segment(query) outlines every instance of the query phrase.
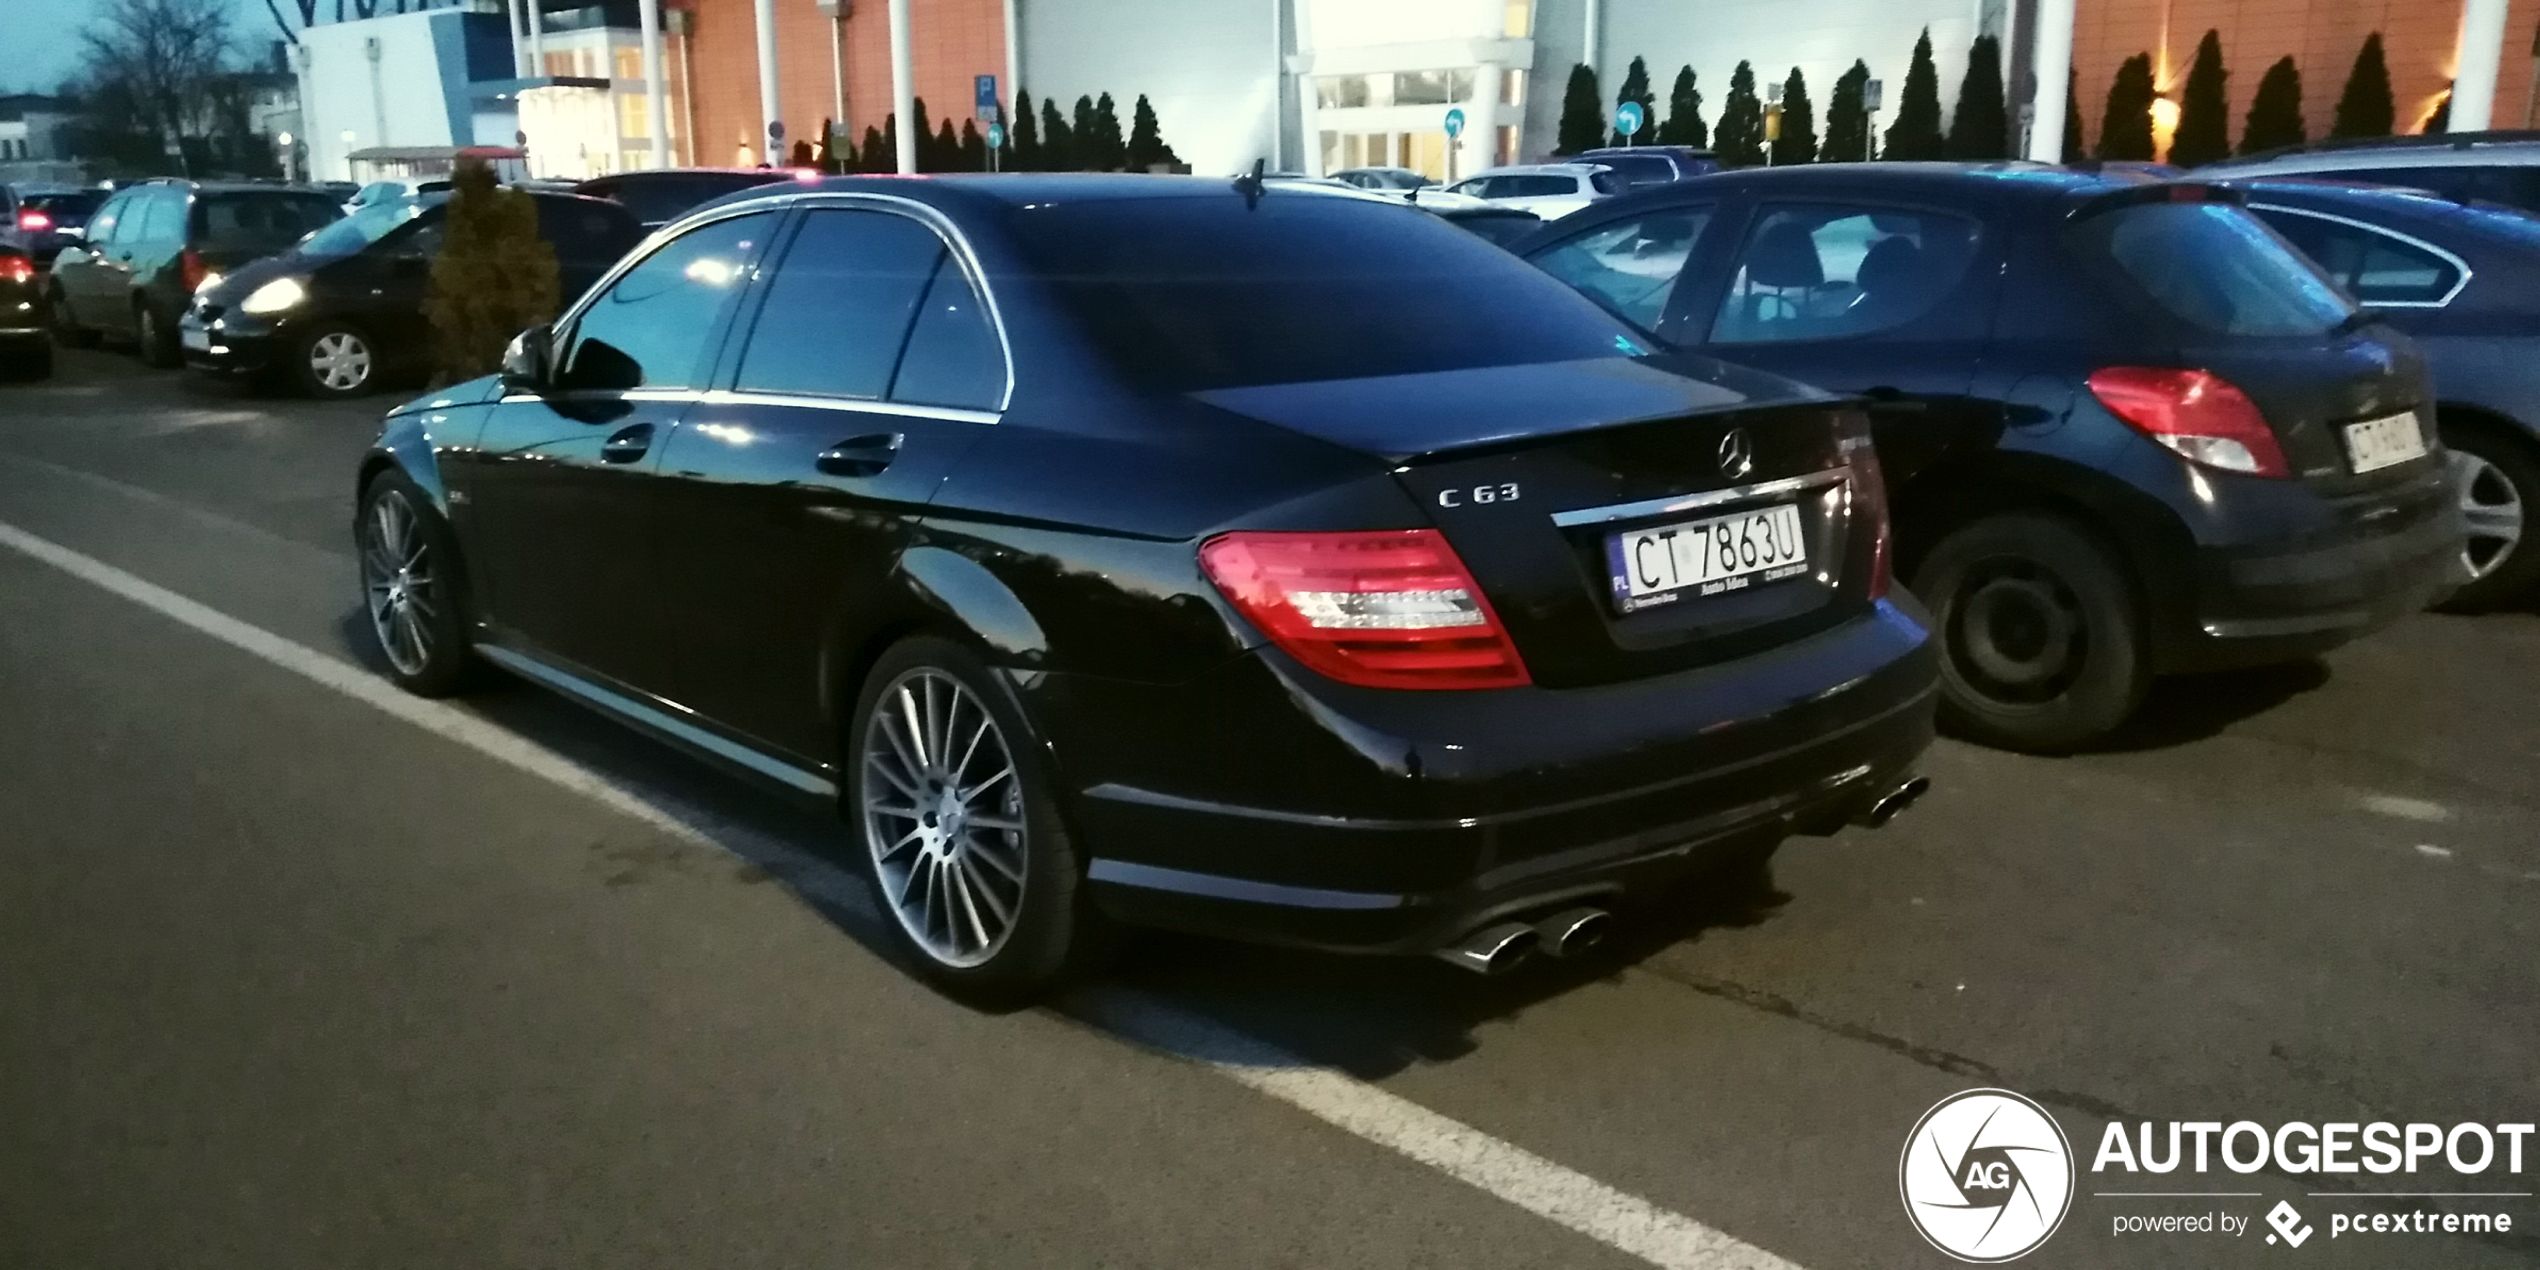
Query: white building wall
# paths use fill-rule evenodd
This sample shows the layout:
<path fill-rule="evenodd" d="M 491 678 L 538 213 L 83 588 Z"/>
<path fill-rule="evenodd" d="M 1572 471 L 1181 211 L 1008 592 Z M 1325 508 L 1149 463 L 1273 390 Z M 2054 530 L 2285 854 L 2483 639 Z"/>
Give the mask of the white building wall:
<path fill-rule="evenodd" d="M 1125 134 L 1137 95 L 1146 94 L 1158 115 L 1163 138 L 1196 173 L 1235 173 L 1264 158 L 1277 168 L 1279 57 L 1273 27 L 1289 0 L 1018 0 L 1021 91 L 1032 94 L 1036 115 L 1042 102 L 1054 98 L 1070 123 L 1077 96 L 1112 93 Z"/>
<path fill-rule="evenodd" d="M 466 143 L 470 138 L 454 137 L 431 23 L 449 15 L 444 11 L 386 15 L 361 21 L 313 25 L 300 34 L 309 66 L 303 93 L 304 123 L 308 129 L 310 172 L 314 179 L 351 179 L 349 152 L 381 145 L 445 146 Z M 372 61 L 366 49 L 368 40 L 378 40 L 378 59 Z"/>

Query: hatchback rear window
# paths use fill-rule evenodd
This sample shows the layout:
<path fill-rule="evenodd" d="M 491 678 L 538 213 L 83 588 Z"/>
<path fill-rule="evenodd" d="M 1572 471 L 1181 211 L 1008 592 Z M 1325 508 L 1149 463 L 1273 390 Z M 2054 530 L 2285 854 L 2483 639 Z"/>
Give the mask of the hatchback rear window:
<path fill-rule="evenodd" d="M 193 238 L 202 248 L 220 250 L 277 251 L 343 216 L 336 202 L 319 194 L 215 194 L 198 195 L 194 204 Z"/>
<path fill-rule="evenodd" d="M 2334 330 L 2356 311 L 2335 285 L 2244 208 L 2219 203 L 2161 203 L 2123 208 L 2086 219 L 2075 228 L 2085 252 L 2109 260 L 2134 289 L 2166 314 L 2210 334 L 2241 336 L 2318 336 Z"/>
<path fill-rule="evenodd" d="M 1595 162 L 1611 170 L 1631 189 L 1672 182 L 1678 175 L 1672 160 L 1656 155 L 1631 156 L 1621 155 L 1604 155 L 1596 158 Z"/>
<path fill-rule="evenodd" d="M 1102 355 L 1133 379 L 1177 392 L 1639 355 L 1643 349 L 1629 329 L 1556 280 L 1474 236 L 1414 208 L 1276 189 L 1250 202 L 1231 189 L 1222 196 L 1125 199 L 1016 209 L 1011 221 L 1034 280 L 1049 288 Z"/>

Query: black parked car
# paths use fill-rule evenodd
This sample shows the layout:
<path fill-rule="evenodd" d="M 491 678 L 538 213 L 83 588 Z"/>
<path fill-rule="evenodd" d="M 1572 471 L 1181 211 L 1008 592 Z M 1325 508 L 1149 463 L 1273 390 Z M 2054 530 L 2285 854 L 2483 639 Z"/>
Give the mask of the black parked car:
<path fill-rule="evenodd" d="M 2387 188 L 2345 186 L 2307 180 L 2277 180 L 2244 184 L 2254 212 L 2308 255 L 2375 317 L 2411 337 L 2431 364 L 2437 416 L 2468 531 L 2464 562 L 2472 579 L 2446 606 L 2476 611 L 2520 603 L 2540 589 L 2540 548 L 2522 544 L 2532 508 L 2540 508 L 2540 356 L 2540 220 L 2518 210 Z"/>
<path fill-rule="evenodd" d="M 2311 656 L 2415 611 L 2458 581 L 2462 530 L 2445 478 L 2423 358 L 2406 337 L 2374 324 L 2220 186 L 2147 182 L 2014 165 L 1820 165 L 1722 174 L 1614 200 L 1551 225 L 1518 252 L 1664 340 L 1866 398 L 1894 500 L 1901 568 L 1944 636 L 1944 721 L 1970 737 L 2021 750 L 2064 751 L 2104 735 L 2132 714 L 2152 675 Z"/>
<path fill-rule="evenodd" d="M 1542 227 L 1543 219 L 1533 212 L 1511 207 L 1486 206 L 1474 208 L 1428 209 L 1441 218 L 1504 248 L 1529 236 Z"/>
<path fill-rule="evenodd" d="M 450 194 L 435 192 L 372 205 L 331 225 L 287 252 L 256 262 L 199 291 L 182 321 L 180 333 L 187 363 L 198 370 L 228 375 L 273 375 L 314 396 L 343 397 L 369 392 L 383 377 L 412 376 L 429 368 L 432 337 L 423 309 L 433 259 L 439 250 Z M 535 202 L 539 232 L 557 256 L 560 297 L 568 301 L 586 289 L 643 236 L 629 212 L 606 201 L 569 194 L 523 192 Z"/>
<path fill-rule="evenodd" d="M 24 243 L 39 270 L 48 269 L 62 248 L 79 239 L 91 214 L 105 201 L 107 191 L 92 188 L 69 190 L 49 189 L 21 190 L 16 218 Z"/>
<path fill-rule="evenodd" d="M 37 270 L 29 253 L 15 246 L 0 245 L 0 378 L 42 378 L 53 370 L 53 349 L 48 337 L 44 302 L 39 288 Z"/>
<path fill-rule="evenodd" d="M 1628 188 L 1636 189 L 1719 172 L 1724 166 L 1713 151 L 1682 145 L 1642 145 L 1592 148 L 1567 157 L 1566 161 L 1601 164 L 1615 171 L 1626 183 Z"/>
<path fill-rule="evenodd" d="M 1912 770 L 1930 735 L 1935 666 L 1917 611 L 1888 592 L 1881 485 L 1858 411 L 1778 378 L 1650 350 L 1641 337 L 1506 253 L 1413 207 L 1214 179 L 1131 176 L 832 180 L 740 194 L 676 222 L 553 325 L 518 340 L 503 372 L 401 407 L 360 469 L 357 532 L 371 622 L 395 679 L 422 694 L 454 691 L 479 656 L 844 815 L 896 929 L 927 973 L 961 992 L 1019 994 L 1049 983 L 1106 917 L 1363 951 L 1451 951 L 1472 967 L 1500 967 L 1541 941 L 1574 951 L 1620 897 L 1694 868 L 1766 852 L 1785 835 L 1887 816 L 1922 790 Z"/>
<path fill-rule="evenodd" d="M 147 365 L 175 365 L 179 358 L 176 323 L 196 289 L 220 274 L 286 248 L 306 234 L 341 217 L 337 203 L 321 191 L 297 187 L 153 179 L 116 192 L 91 216 L 83 240 L 65 245 L 51 266 L 48 296 L 57 335 L 64 343 L 90 344 L 103 333 L 131 341 Z"/>
<path fill-rule="evenodd" d="M 584 180 L 574 187 L 575 192 L 616 202 L 627 208 L 649 230 L 657 228 L 693 208 L 730 193 L 786 180 L 805 179 L 814 174 L 786 169 L 742 169 L 682 168 L 633 171 Z"/>

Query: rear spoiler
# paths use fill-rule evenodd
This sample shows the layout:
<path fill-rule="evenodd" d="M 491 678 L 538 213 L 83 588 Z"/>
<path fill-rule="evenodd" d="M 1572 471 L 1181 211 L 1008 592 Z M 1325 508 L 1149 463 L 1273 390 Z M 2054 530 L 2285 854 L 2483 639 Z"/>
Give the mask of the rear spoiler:
<path fill-rule="evenodd" d="M 2241 206 L 2246 204 L 2246 194 L 2239 189 L 2211 182 L 2182 180 L 2134 185 L 2093 195 L 2076 202 L 2066 213 L 2066 221 L 2077 222 L 2123 208 L 2166 203 L 2205 203 Z"/>

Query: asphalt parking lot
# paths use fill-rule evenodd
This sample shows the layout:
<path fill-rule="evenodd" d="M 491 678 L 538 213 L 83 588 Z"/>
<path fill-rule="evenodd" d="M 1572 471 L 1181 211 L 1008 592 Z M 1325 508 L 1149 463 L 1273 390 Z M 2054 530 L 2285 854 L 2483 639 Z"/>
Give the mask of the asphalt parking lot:
<path fill-rule="evenodd" d="M 2540 832 L 2540 614 L 2418 618 L 2314 664 L 2161 685 L 2139 724 L 2101 753 L 2045 761 L 1942 743 L 1928 758 L 1934 793 L 1888 829 L 1789 845 L 1766 888 L 1691 896 L 1674 919 L 1626 928 L 1599 957 L 1486 980 L 1430 962 L 1365 962 L 1157 937 L 1134 943 L 1113 975 L 1047 1009 L 997 1017 L 948 1004 L 899 972 L 831 830 L 524 686 L 445 708 L 406 702 L 365 670 L 348 527 L 351 471 L 387 400 L 344 406 L 240 397 L 103 352 L 71 353 L 52 382 L 0 386 L 0 1125 L 0 1266 L 705 1265 L 1941 1265 L 1899 1208 L 1898 1150 L 1923 1110 L 1953 1091 L 1995 1085 L 2035 1097 L 2085 1149 L 2111 1120 L 2528 1122 L 2540 1107 Z M 2126 1214 L 2397 1211 L 2404 1178 L 2218 1174 L 2135 1188 L 2228 1196 L 2112 1196 L 2087 1172 L 2065 1228 L 2031 1265 L 2540 1265 L 2540 1200 L 2406 1200 L 2513 1214 L 2509 1236 L 2321 1239 L 2294 1251 L 2245 1237 L 2113 1235 Z"/>

